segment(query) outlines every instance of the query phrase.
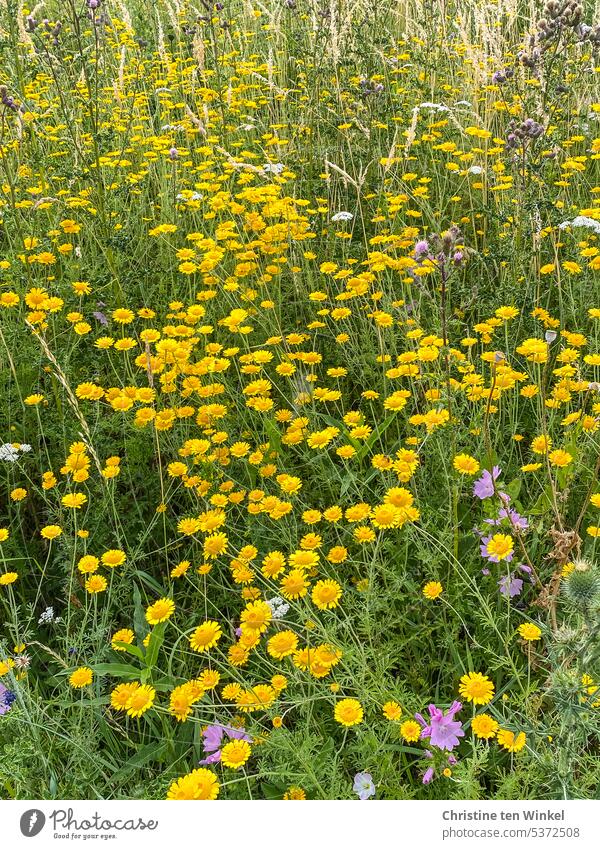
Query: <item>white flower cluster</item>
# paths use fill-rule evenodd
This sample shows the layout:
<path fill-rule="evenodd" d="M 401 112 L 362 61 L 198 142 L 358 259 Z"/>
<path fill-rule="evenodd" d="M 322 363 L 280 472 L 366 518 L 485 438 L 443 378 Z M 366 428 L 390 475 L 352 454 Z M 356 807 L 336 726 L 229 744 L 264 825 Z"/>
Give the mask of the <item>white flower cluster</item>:
<path fill-rule="evenodd" d="M 54 610 L 52 606 L 49 606 L 43 611 L 38 620 L 38 624 L 58 623 L 61 621 L 61 617 L 56 617 L 54 614 Z"/>
<path fill-rule="evenodd" d="M 190 200 L 193 201 L 197 201 L 202 200 L 204 196 L 198 192 L 192 192 L 189 196 L 181 194 L 182 193 L 177 194 L 176 199 L 186 201 Z"/>
<path fill-rule="evenodd" d="M 331 217 L 331 221 L 334 222 L 349 221 L 353 219 L 353 214 L 347 211 L 341 211 L 336 213 Z"/>
<path fill-rule="evenodd" d="M 566 229 L 567 227 L 576 228 L 587 228 L 593 230 L 595 233 L 600 234 L 600 221 L 584 216 L 576 216 L 572 221 L 567 220 L 559 224 L 559 229 Z"/>
<path fill-rule="evenodd" d="M 283 598 L 276 596 L 266 602 L 271 609 L 273 618 L 276 619 L 281 619 L 287 614 L 290 608 L 289 604 L 285 602 Z"/>
<path fill-rule="evenodd" d="M 433 110 L 439 112 L 449 112 L 450 108 L 444 104 L 435 103 L 426 101 L 413 108 L 413 112 L 417 112 L 423 109 L 428 109 Z"/>
<path fill-rule="evenodd" d="M 276 163 L 274 164 L 268 163 L 263 164 L 262 168 L 265 173 L 271 173 L 277 176 L 281 174 L 284 170 L 285 166 L 283 163 Z"/>
<path fill-rule="evenodd" d="M 21 444 L 5 443 L 0 445 L 0 461 L 3 460 L 9 462 L 16 462 L 19 458 L 19 452 L 26 453 L 32 450 L 31 445 L 27 444 Z"/>

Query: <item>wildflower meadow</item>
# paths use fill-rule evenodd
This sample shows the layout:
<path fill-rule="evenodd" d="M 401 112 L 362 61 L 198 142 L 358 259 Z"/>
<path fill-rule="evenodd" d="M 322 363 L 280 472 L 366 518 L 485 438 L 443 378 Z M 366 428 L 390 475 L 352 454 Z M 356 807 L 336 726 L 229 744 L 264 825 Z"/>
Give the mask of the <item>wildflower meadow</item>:
<path fill-rule="evenodd" d="M 358 0 L 100 0 L 4 0 L 0 5 L 0 793 L 2 799 L 397 800 L 595 799 L 600 778 L 600 4 L 586 0 L 402 0 L 385 4 Z"/>

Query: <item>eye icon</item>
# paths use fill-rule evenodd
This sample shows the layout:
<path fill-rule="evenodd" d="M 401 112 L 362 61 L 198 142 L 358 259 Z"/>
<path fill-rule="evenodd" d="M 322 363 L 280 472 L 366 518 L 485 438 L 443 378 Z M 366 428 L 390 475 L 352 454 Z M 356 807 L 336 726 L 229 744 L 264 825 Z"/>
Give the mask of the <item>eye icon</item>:
<path fill-rule="evenodd" d="M 38 809 L 31 809 L 24 812 L 20 819 L 20 830 L 23 835 L 29 837 L 33 837 L 39 834 L 45 825 L 46 818 L 43 812 Z"/>

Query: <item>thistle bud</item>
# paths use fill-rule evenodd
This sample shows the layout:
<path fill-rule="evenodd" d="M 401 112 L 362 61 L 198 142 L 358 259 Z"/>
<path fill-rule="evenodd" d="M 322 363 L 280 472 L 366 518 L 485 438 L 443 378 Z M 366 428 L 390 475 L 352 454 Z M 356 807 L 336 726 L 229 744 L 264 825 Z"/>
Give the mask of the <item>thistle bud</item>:
<path fill-rule="evenodd" d="M 583 560 L 576 560 L 573 571 L 566 577 L 564 584 L 564 590 L 567 597 L 573 604 L 585 611 L 600 600 L 600 576 L 597 569 L 587 561 Z"/>

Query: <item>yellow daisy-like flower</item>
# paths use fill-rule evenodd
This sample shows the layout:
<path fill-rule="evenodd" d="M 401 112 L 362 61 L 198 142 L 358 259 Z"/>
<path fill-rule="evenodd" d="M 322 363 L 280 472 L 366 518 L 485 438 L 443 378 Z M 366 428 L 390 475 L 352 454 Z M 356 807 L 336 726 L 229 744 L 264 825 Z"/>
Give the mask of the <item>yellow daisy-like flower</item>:
<path fill-rule="evenodd" d="M 538 626 L 532 623 L 522 623 L 517 629 L 520 636 L 526 641 L 536 641 L 541 639 L 542 631 Z"/>
<path fill-rule="evenodd" d="M 486 551 L 492 562 L 499 562 L 510 557 L 514 550 L 513 538 L 507 534 L 494 534 L 486 545 Z"/>
<path fill-rule="evenodd" d="M 82 688 L 91 684 L 93 680 L 93 671 L 88 667 L 83 666 L 78 668 L 70 675 L 69 680 L 70 686 L 76 689 Z"/>
<path fill-rule="evenodd" d="M 290 630 L 285 630 L 276 634 L 270 638 L 267 644 L 267 650 L 270 655 L 276 659 L 280 660 L 294 653 L 297 648 L 299 640 L 298 636 Z"/>
<path fill-rule="evenodd" d="M 219 794 L 220 786 L 215 774 L 209 770 L 204 768 L 198 768 L 174 781 L 170 786 L 167 795 L 167 800 L 213 800 L 217 798 Z"/>
<path fill-rule="evenodd" d="M 87 496 L 83 493 L 69 493 L 62 497 L 61 502 L 64 506 L 75 509 L 79 509 L 88 501 Z"/>
<path fill-rule="evenodd" d="M 105 591 L 107 587 L 107 581 L 105 577 L 97 574 L 93 574 L 85 581 L 85 588 L 88 593 L 93 594 Z"/>
<path fill-rule="evenodd" d="M 476 459 L 469 455 L 464 453 L 456 456 L 453 461 L 453 466 L 456 471 L 463 475 L 469 475 L 469 476 L 477 474 L 480 468 L 480 464 Z"/>
<path fill-rule="evenodd" d="M 334 711 L 334 717 L 337 722 L 346 727 L 350 727 L 361 723 L 363 719 L 364 713 L 361 703 L 357 700 L 352 698 L 346 698 L 336 703 Z"/>
<path fill-rule="evenodd" d="M 403 739 L 407 742 L 414 742 L 419 741 L 422 730 L 423 730 L 420 724 L 415 720 L 405 720 L 400 727 L 400 733 Z"/>
<path fill-rule="evenodd" d="M 494 683 L 486 676 L 477 672 L 470 672 L 460 678 L 459 692 L 461 696 L 476 705 L 484 705 L 490 702 L 494 695 Z"/>
<path fill-rule="evenodd" d="M 56 538 L 62 534 L 62 528 L 57 525 L 49 525 L 42 528 L 39 534 L 44 538 L 48 540 L 52 540 Z"/>
<path fill-rule="evenodd" d="M 136 718 L 144 714 L 153 705 L 156 694 L 155 688 L 147 684 L 141 684 L 132 691 L 126 704 L 127 715 L 131 717 Z"/>
<path fill-rule="evenodd" d="M 101 559 L 102 564 L 110 568 L 114 568 L 123 564 L 126 560 L 125 552 L 119 549 L 114 549 L 106 551 L 102 554 Z"/>
<path fill-rule="evenodd" d="M 6 586 L 15 582 L 18 578 L 18 573 L 14 572 L 6 572 L 0 576 L 0 585 Z"/>
<path fill-rule="evenodd" d="M 548 457 L 550 464 L 556 467 L 561 468 L 568 466 L 573 460 L 573 455 L 566 451 L 561 449 L 557 449 L 550 452 L 549 457 Z"/>
<path fill-rule="evenodd" d="M 251 754 L 251 747 L 246 740 L 233 740 L 223 746 L 221 750 L 221 762 L 224 766 L 235 769 L 241 768 L 247 761 Z"/>
<path fill-rule="evenodd" d="M 111 639 L 111 647 L 116 651 L 126 651 L 123 646 L 116 645 L 116 643 L 121 643 L 132 644 L 136 635 L 134 633 L 131 629 L 123 628 L 114 633 Z"/>
<path fill-rule="evenodd" d="M 499 726 L 497 721 L 487 713 L 483 713 L 474 717 L 471 723 L 471 729 L 476 736 L 481 739 L 489 739 L 495 736 Z"/>
<path fill-rule="evenodd" d="M 189 638 L 190 645 L 193 650 L 199 652 L 204 652 L 215 646 L 222 635 L 222 631 L 220 625 L 215 621 L 209 620 L 198 626 Z"/>
<path fill-rule="evenodd" d="M 117 685 L 111 692 L 111 706 L 118 711 L 124 711 L 131 696 L 136 689 L 140 686 L 138 682 L 129 682 Z"/>
<path fill-rule="evenodd" d="M 434 600 L 438 598 L 443 591 L 443 587 L 441 583 L 436 581 L 429 581 L 423 588 L 422 592 L 425 597 L 430 600 Z"/>
<path fill-rule="evenodd" d="M 512 731 L 504 729 L 500 729 L 497 733 L 498 744 L 508 751 L 515 753 L 520 751 L 524 748 L 526 741 L 526 736 L 524 732 L 516 733 Z"/>
<path fill-rule="evenodd" d="M 151 625 L 156 625 L 169 619 L 175 610 L 175 605 L 172 599 L 164 597 L 159 599 L 147 608 L 145 615 L 147 622 Z"/>
<path fill-rule="evenodd" d="M 403 711 L 401 705 L 394 701 L 388 701 L 383 705 L 382 710 L 383 714 L 388 720 L 392 721 L 396 721 L 400 719 L 402 715 Z"/>
<path fill-rule="evenodd" d="M 318 581 L 313 588 L 311 596 L 314 604 L 321 610 L 331 609 L 337 607 L 342 594 L 342 590 L 339 584 L 332 579 Z"/>
<path fill-rule="evenodd" d="M 241 625 L 242 629 L 257 631 L 259 633 L 263 633 L 267 628 L 272 619 L 272 609 L 266 602 L 258 600 L 248 604 L 241 614 Z"/>
<path fill-rule="evenodd" d="M 283 798 L 285 800 L 306 800 L 306 794 L 304 790 L 300 787 L 293 785 L 288 788 L 288 790 L 284 793 Z"/>

